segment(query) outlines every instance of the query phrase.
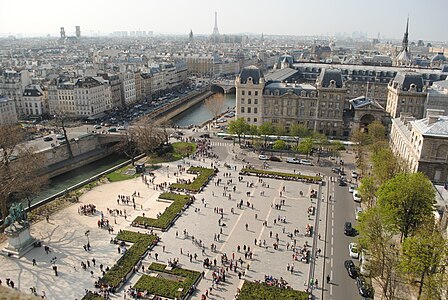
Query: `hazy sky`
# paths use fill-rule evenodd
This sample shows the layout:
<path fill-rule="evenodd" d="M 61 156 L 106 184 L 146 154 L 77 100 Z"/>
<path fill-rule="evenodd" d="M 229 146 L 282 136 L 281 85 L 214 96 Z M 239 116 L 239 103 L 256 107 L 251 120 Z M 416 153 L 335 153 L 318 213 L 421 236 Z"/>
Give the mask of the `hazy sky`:
<path fill-rule="evenodd" d="M 378 32 L 389 38 L 402 38 L 408 13 L 410 17 L 410 40 L 429 40 L 448 41 L 448 26 L 446 19 L 448 0 L 327 0 L 201 0 L 120 0 L 77 0 L 73 1 L 45 0 L 4 0 L 0 6 L 0 35 L 21 33 L 25 35 L 59 35 L 59 27 L 65 27 L 66 35 L 74 35 L 75 25 L 80 25 L 83 34 L 88 35 L 95 33 L 105 34 L 116 31 L 146 30 L 156 33 L 187 34 L 191 28 L 195 34 L 211 34 L 214 24 L 214 12 L 218 11 L 218 26 L 221 33 L 240 33 L 244 32 L 272 34 L 307 35 L 333 34 L 337 32 L 346 32 L 350 34 L 354 31 L 366 32 L 369 37 L 376 37 Z"/>

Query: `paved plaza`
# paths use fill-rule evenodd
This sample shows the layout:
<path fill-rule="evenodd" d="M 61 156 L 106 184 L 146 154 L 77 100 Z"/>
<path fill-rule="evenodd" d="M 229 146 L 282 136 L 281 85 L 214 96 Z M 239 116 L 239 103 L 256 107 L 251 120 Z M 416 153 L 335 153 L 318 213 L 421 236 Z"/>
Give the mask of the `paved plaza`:
<path fill-rule="evenodd" d="M 129 226 L 136 216 L 143 215 L 154 218 L 171 204 L 157 200 L 162 190 L 156 190 L 154 184 L 174 182 L 179 178 L 194 178 L 191 174 L 173 175 L 179 164 L 187 168 L 191 165 L 208 167 L 218 164 L 219 172 L 201 193 L 195 195 L 196 200 L 182 215 L 167 232 L 153 230 L 161 237 L 161 241 L 144 260 L 145 267 L 154 261 L 157 252 L 159 262 L 166 262 L 170 259 L 178 258 L 182 268 L 205 271 L 205 278 L 201 280 L 193 297 L 198 300 L 212 285 L 210 269 L 204 269 L 202 263 L 205 258 L 216 259 L 220 265 L 221 255 L 225 253 L 230 258 L 241 259 L 245 262 L 239 272 L 243 273 L 240 280 L 236 271 L 228 270 L 225 282 L 213 287 L 208 299 L 232 299 L 244 280 L 264 280 L 264 275 L 271 275 L 279 279 L 283 277 L 293 289 L 305 290 L 310 276 L 323 279 L 321 255 L 314 261 L 317 250 L 322 249 L 322 258 L 324 245 L 318 234 L 305 236 L 306 225 L 322 227 L 324 223 L 326 200 L 320 204 L 320 213 L 316 224 L 316 216 L 307 212 L 310 205 L 317 209 L 317 199 L 310 199 L 311 190 L 320 192 L 319 197 L 325 197 L 325 186 L 296 182 L 271 179 L 259 179 L 253 176 L 244 176 L 240 182 L 238 173 L 243 165 L 241 161 L 234 161 L 234 154 L 229 153 L 218 160 L 205 159 L 180 161 L 166 164 L 155 172 L 155 183 L 147 185 L 139 178 L 97 186 L 82 196 L 77 203 L 51 216 L 49 222 L 43 221 L 32 225 L 31 233 L 52 251 L 47 254 L 43 248 L 35 248 L 20 259 L 0 256 L 0 278 L 4 283 L 6 278 L 13 280 L 16 288 L 30 294 L 30 288 L 35 287 L 39 296 L 43 290 L 48 299 L 82 299 L 86 289 L 93 290 L 95 282 L 101 274 L 100 265 L 111 268 L 121 255 L 110 241 L 120 229 L 143 232 L 150 231 Z M 290 246 L 295 240 L 297 246 L 310 245 L 311 263 L 294 260 Z M 111 295 L 111 299 L 123 299 L 125 291 L 143 275 L 140 269 L 117 294 Z M 134 196 L 136 206 L 116 203 L 118 195 L 130 196 L 137 191 L 141 196 Z M 97 226 L 101 211 L 114 228 L 113 234 Z M 94 204 L 99 212 L 95 215 L 82 215 L 78 211 L 82 204 Z M 122 209 L 122 216 L 114 217 L 108 213 L 108 209 Z M 191 236 L 205 244 L 205 253 L 192 241 Z M 246 259 L 244 253 L 249 247 L 253 254 L 253 259 Z M 91 264 L 86 271 L 81 268 L 81 261 Z M 92 248 L 86 252 L 83 247 L 89 241 Z M 58 268 L 58 277 L 53 273 L 53 262 Z M 273 248 L 277 235 L 279 241 L 277 250 Z M 210 244 L 216 244 L 216 252 L 210 250 Z M 287 271 L 287 264 L 294 267 L 293 272 Z M 216 209 L 222 209 L 221 227 L 219 223 L 221 215 Z M 190 261 L 188 254 L 198 255 Z M 231 151 L 232 147 L 226 144 L 225 149 Z M 281 209 L 275 206 L 282 203 Z M 215 184 L 221 178 L 221 184 Z M 237 206 L 242 200 L 243 206 Z M 262 225 L 266 220 L 267 226 Z"/>

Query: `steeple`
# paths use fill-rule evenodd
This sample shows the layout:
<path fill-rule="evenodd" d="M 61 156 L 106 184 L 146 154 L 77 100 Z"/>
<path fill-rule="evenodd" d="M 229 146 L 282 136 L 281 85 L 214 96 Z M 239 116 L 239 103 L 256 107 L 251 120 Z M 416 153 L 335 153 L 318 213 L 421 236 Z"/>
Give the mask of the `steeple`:
<path fill-rule="evenodd" d="M 215 23 L 213 31 L 213 35 L 215 36 L 219 36 L 219 33 L 217 19 L 217 13 L 215 10 Z"/>
<path fill-rule="evenodd" d="M 193 34 L 192 30 L 190 30 L 189 37 L 190 43 L 193 39 Z"/>
<path fill-rule="evenodd" d="M 404 35 L 402 43 L 402 50 L 408 51 L 408 30 L 409 20 L 409 16 L 407 19 L 406 30 L 404 34 Z"/>

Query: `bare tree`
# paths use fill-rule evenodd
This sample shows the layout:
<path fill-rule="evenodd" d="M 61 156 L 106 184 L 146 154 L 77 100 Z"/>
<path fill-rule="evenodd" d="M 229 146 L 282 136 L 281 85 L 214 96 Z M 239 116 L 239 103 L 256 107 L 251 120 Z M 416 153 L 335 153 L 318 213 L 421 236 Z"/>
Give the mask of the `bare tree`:
<path fill-rule="evenodd" d="M 162 130 L 158 127 L 158 123 L 148 119 L 149 118 L 142 118 L 131 127 L 128 134 L 131 134 L 135 136 L 137 148 L 148 155 L 152 153 L 164 143 L 166 139 L 165 135 Z"/>
<path fill-rule="evenodd" d="M 1 125 L 0 129 L 0 205 L 1 217 L 4 218 L 8 215 L 8 205 L 14 198 L 25 197 L 30 205 L 30 197 L 39 191 L 48 180 L 46 176 L 42 174 L 46 164 L 43 155 L 35 152 L 33 148 L 28 148 L 21 144 L 24 140 L 24 132 L 19 126 L 11 125 Z"/>
<path fill-rule="evenodd" d="M 69 156 L 70 159 L 74 157 L 70 142 L 67 135 L 66 127 L 66 123 L 68 118 L 66 114 L 62 112 L 60 112 L 54 116 L 54 121 L 56 125 L 56 126 L 60 127 L 62 131 L 66 142 L 65 144 L 67 148 Z"/>
<path fill-rule="evenodd" d="M 212 113 L 214 119 L 217 119 L 222 112 L 224 108 L 225 104 L 225 101 L 224 94 L 217 93 L 210 97 L 205 100 L 205 106 L 208 111 Z"/>

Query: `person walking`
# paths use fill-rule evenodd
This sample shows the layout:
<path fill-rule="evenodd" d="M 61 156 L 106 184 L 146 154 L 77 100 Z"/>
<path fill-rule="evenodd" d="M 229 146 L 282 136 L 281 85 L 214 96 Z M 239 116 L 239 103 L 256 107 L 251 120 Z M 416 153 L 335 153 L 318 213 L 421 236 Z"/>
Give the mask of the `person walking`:
<path fill-rule="evenodd" d="M 330 283 L 330 275 L 327 275 L 326 278 L 327 285 L 328 284 Z"/>

